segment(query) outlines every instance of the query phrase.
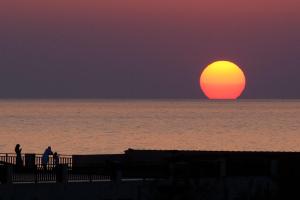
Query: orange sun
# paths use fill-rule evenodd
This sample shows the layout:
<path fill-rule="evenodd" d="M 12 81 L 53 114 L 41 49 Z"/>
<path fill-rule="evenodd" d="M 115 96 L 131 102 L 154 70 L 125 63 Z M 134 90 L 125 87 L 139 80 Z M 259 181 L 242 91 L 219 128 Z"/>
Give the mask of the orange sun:
<path fill-rule="evenodd" d="M 241 95 L 245 88 L 246 83 L 246 79 L 244 74 L 242 70 L 235 64 L 231 62 L 227 61 L 216 61 L 207 66 L 201 74 L 200 79 L 200 85 L 202 90 L 206 96 L 210 99 L 237 99 Z"/>

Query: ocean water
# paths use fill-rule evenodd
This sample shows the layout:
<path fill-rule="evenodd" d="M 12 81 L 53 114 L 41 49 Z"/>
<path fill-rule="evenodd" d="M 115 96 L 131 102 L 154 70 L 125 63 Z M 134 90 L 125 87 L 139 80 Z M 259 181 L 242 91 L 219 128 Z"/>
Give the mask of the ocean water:
<path fill-rule="evenodd" d="M 279 100 L 258 100 L 221 101 L 187 100 L 1 100 L 0 105 L 0 153 L 13 152 L 15 144 L 20 143 L 23 149 L 23 153 L 29 152 L 42 153 L 47 146 L 51 145 L 54 150 L 62 154 L 86 154 L 109 153 L 120 153 L 128 148 L 145 149 L 170 149 L 193 150 L 240 150 L 263 151 L 300 151 L 300 100 L 287 101 Z"/>

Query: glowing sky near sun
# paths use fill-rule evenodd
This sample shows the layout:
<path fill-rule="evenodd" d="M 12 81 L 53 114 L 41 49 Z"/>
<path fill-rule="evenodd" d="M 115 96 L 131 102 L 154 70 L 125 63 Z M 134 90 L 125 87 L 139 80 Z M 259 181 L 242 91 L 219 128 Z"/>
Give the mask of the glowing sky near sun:
<path fill-rule="evenodd" d="M 193 98 L 204 97 L 199 91 L 198 78 L 205 65 L 213 60 L 233 60 L 242 64 L 247 75 L 247 89 L 242 96 L 246 98 L 300 98 L 299 60 L 300 34 L 300 0 L 255 0 L 251 1 L 231 0 L 163 0 L 144 1 L 138 0 L 111 0 L 107 1 L 91 0 L 29 0 L 25 1 L 15 0 L 1 0 L 0 5 L 0 97 L 89 97 L 152 98 L 156 97 L 175 98 Z"/>

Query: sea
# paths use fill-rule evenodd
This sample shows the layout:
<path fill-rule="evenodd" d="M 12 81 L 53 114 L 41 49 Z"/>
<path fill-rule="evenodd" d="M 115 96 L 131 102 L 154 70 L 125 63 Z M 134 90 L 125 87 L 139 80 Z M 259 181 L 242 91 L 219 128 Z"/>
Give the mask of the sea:
<path fill-rule="evenodd" d="M 181 150 L 205 150 L 252 151 L 300 151 L 300 100 L 248 100 L 226 101 L 215 101 L 192 99 L 177 100 L 173 99 L 151 100 L 66 100 L 0 100 L 0 153 L 12 153 L 16 144 L 19 143 L 23 149 L 22 153 L 43 153 L 44 149 L 49 146 L 60 154 L 103 154 L 120 153 L 129 148 L 138 149 Z"/>

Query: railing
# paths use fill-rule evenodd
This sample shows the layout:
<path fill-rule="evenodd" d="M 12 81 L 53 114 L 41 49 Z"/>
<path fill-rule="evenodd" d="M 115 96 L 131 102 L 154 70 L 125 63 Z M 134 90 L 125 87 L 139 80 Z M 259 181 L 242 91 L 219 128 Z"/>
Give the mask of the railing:
<path fill-rule="evenodd" d="M 42 168 L 42 154 L 22 154 L 21 156 L 23 163 L 24 167 L 25 166 L 29 163 L 26 163 L 27 158 L 28 158 L 32 155 L 34 155 L 35 162 L 31 164 L 33 164 L 38 168 Z M 0 163 L 10 164 L 15 165 L 16 163 L 16 154 L 10 153 L 0 153 Z M 59 164 L 67 164 L 69 168 L 72 168 L 72 156 L 68 155 L 59 155 Z M 55 165 L 54 161 L 53 156 L 50 155 L 47 167 L 50 169 L 54 167 Z"/>
<path fill-rule="evenodd" d="M 16 158 L 15 154 L 9 153 L 1 153 L 0 156 L 0 163 L 16 164 Z M 22 155 L 22 160 L 24 160 L 24 156 L 26 155 Z"/>
<path fill-rule="evenodd" d="M 10 173 L 12 183 L 30 183 L 53 182 L 57 182 L 59 176 L 64 176 L 64 178 L 70 182 L 87 182 L 102 181 L 106 181 L 110 180 L 110 176 L 106 174 L 91 173 L 96 170 L 92 170 L 88 167 L 86 167 L 80 172 L 74 172 L 72 169 L 72 156 L 66 155 L 59 155 L 59 165 L 56 165 L 54 161 L 53 156 L 49 156 L 49 161 L 45 170 L 42 165 L 42 155 L 38 154 L 22 154 L 21 157 L 24 165 L 20 167 L 16 165 L 16 154 L 10 153 L 0 153 L 0 167 L 5 171 L 4 173 L 7 173 L 4 168 L 9 167 L 11 171 Z M 59 167 L 64 166 L 66 170 L 65 174 L 62 175 Z M 4 179 L 6 178 L 0 177 L 0 182 L 4 182 L 8 180 Z M 0 176 L 3 176 L 2 172 L 0 172 Z"/>
<path fill-rule="evenodd" d="M 31 173 L 25 173 L 13 172 L 12 175 L 12 182 L 15 183 L 35 183 L 54 182 L 60 182 L 56 179 L 58 175 L 56 170 L 49 170 L 45 171 L 41 170 L 38 170 Z M 69 182 L 91 182 L 106 181 L 110 181 L 111 179 L 109 175 L 103 175 L 91 174 L 85 173 L 87 174 L 77 174 L 72 173 L 72 170 L 68 170 L 65 179 Z"/>

